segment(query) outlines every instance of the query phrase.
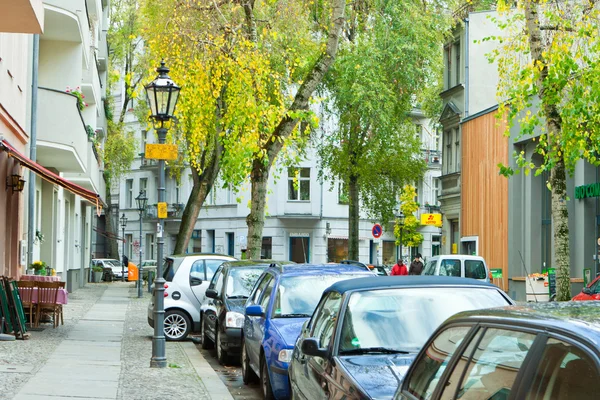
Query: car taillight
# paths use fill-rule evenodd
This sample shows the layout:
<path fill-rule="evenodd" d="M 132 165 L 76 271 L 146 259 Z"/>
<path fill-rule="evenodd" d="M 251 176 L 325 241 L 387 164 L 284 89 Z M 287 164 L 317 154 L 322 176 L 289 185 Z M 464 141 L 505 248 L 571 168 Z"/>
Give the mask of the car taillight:
<path fill-rule="evenodd" d="M 164 284 L 164 288 L 167 289 L 169 286 L 166 284 Z"/>
<path fill-rule="evenodd" d="M 490 282 L 493 282 L 493 276 L 491 271 L 489 271 L 489 278 Z"/>
<path fill-rule="evenodd" d="M 168 293 L 166 292 L 164 292 L 164 297 L 168 297 Z"/>

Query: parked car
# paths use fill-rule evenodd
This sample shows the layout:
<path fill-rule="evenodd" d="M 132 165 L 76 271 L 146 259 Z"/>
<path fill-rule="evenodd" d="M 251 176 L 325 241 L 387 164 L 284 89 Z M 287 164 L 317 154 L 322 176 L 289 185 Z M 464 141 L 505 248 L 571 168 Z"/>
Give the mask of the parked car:
<path fill-rule="evenodd" d="M 388 276 L 389 274 L 386 268 L 382 265 L 368 265 L 369 269 L 375 274 L 379 276 Z"/>
<path fill-rule="evenodd" d="M 485 282 L 491 282 L 490 272 L 483 257 L 454 254 L 452 255 L 441 255 L 432 257 L 427 260 L 423 270 L 422 275 L 431 275 L 450 276 L 476 279 Z"/>
<path fill-rule="evenodd" d="M 241 332 L 244 320 L 244 306 L 256 282 L 264 270 L 277 262 L 269 260 L 243 260 L 241 261 L 232 261 L 223 263 L 217 270 L 206 291 L 206 295 L 209 299 L 208 304 L 213 307 L 203 308 L 201 315 L 201 329 L 202 347 L 206 349 L 216 345 L 218 361 L 222 364 L 226 363 L 230 357 L 235 354 L 239 356 L 241 341 Z"/>
<path fill-rule="evenodd" d="M 98 266 L 103 267 L 103 280 L 107 281 L 111 281 L 117 279 L 121 279 L 122 275 L 122 264 L 119 260 L 115 259 L 91 259 L 91 267 Z M 127 268 L 124 269 L 125 274 L 125 278 L 127 278 Z"/>
<path fill-rule="evenodd" d="M 582 290 L 578 295 L 574 296 L 572 300 L 577 301 L 600 300 L 600 274 L 596 278 L 585 287 Z"/>
<path fill-rule="evenodd" d="M 149 272 L 152 271 L 154 275 L 155 274 L 156 274 L 157 265 L 157 261 L 155 260 L 142 260 L 142 279 L 147 282 Z"/>
<path fill-rule="evenodd" d="M 235 261 L 234 257 L 217 254 L 184 254 L 170 256 L 165 259 L 163 277 L 166 281 L 165 287 L 164 308 L 165 312 L 164 323 L 164 333 L 167 340 L 177 341 L 184 340 L 190 332 L 198 332 L 201 326 L 200 322 L 200 307 L 206 300 L 205 292 L 215 272 L 224 261 Z M 149 304 L 147 315 L 149 325 L 154 328 L 154 317 L 153 313 L 154 303 L 153 297 Z"/>
<path fill-rule="evenodd" d="M 514 304 L 510 298 L 495 286 L 475 280 L 450 277 L 392 276 L 385 279 L 375 277 L 337 282 L 325 291 L 310 321 L 305 324 L 297 341 L 289 368 L 289 376 L 294 399 L 391 399 L 413 359 L 429 337 L 449 316 L 461 311 Z"/>
<path fill-rule="evenodd" d="M 395 395 L 395 399 L 526 399 L 530 400 L 563 399 L 591 400 L 598 398 L 597 383 L 600 379 L 600 302 L 575 303 L 549 302 L 461 313 L 448 319 L 428 341 L 410 368 L 403 383 Z"/>
<path fill-rule="evenodd" d="M 311 316 L 323 291 L 337 281 L 360 277 L 372 277 L 373 273 L 359 266 L 347 264 L 333 264 L 317 265 L 297 264 L 270 268 L 264 272 L 255 285 L 246 304 L 242 340 L 241 360 L 243 382 L 248 383 L 260 376 L 265 400 L 289 398 L 289 384 L 287 369 L 296 339 L 304 322 Z"/>

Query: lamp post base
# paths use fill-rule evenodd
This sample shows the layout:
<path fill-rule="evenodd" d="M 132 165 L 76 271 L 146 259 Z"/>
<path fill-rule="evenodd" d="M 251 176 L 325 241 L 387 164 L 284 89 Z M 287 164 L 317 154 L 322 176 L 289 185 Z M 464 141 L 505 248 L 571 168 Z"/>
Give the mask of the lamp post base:
<path fill-rule="evenodd" d="M 155 357 L 157 358 L 153 357 L 151 358 L 150 367 L 153 368 L 166 368 L 167 364 L 167 362 L 166 357 L 159 357 L 161 358 Z"/>

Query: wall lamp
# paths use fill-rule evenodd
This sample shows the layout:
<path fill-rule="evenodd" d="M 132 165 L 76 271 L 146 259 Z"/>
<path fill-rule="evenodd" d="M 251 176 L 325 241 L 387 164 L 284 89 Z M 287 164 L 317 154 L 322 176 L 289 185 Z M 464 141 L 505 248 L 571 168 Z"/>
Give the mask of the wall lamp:
<path fill-rule="evenodd" d="M 25 182 L 26 181 L 21 178 L 21 176 L 17 174 L 14 174 L 6 178 L 6 189 L 11 188 L 12 188 L 13 193 L 15 192 L 19 192 L 23 191 Z"/>

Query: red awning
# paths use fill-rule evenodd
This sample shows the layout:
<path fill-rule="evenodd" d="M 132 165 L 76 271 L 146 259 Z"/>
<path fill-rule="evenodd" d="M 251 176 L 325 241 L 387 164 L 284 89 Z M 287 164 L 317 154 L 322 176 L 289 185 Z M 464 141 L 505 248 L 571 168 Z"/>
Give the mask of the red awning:
<path fill-rule="evenodd" d="M 39 176 L 49 182 L 58 185 L 71 192 L 82 197 L 83 198 L 96 206 L 100 211 L 101 205 L 100 195 L 92 191 L 86 189 L 63 178 L 47 169 L 21 154 L 3 138 L 0 142 L 0 150 L 4 150 L 11 156 L 18 160 L 23 166 L 33 171 Z"/>

